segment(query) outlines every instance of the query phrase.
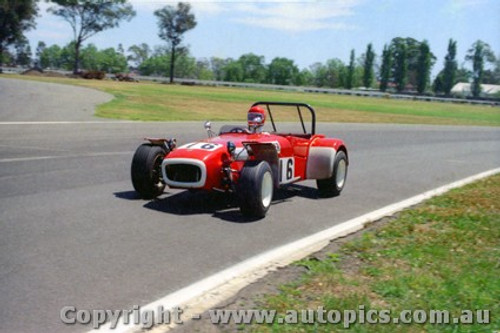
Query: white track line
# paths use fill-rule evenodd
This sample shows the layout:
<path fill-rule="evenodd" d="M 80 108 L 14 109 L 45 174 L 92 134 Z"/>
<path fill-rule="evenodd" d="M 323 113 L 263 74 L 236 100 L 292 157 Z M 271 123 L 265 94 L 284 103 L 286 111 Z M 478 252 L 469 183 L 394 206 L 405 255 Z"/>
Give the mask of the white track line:
<path fill-rule="evenodd" d="M 63 124 L 61 125 L 72 124 L 118 124 L 137 123 L 133 121 L 127 121 L 123 120 L 125 121 L 16 121 L 4 122 L 0 122 L 0 125 L 58 125 Z"/>
<path fill-rule="evenodd" d="M 0 163 L 25 162 L 30 161 L 44 160 L 53 159 L 74 158 L 97 157 L 101 157 L 119 155 L 129 155 L 135 152 L 131 151 L 126 151 L 124 152 L 108 152 L 92 153 L 73 155 L 50 156 L 29 157 L 19 158 L 10 158 L 0 159 Z"/>
<path fill-rule="evenodd" d="M 321 249 L 334 239 L 339 238 L 363 229 L 365 225 L 410 207 L 430 198 L 481 179 L 500 173 L 500 167 L 454 182 L 387 206 L 334 226 L 325 230 L 279 247 L 251 258 L 175 292 L 149 304 L 141 307 L 141 311 L 157 311 L 159 305 L 166 309 L 181 307 L 184 311 L 181 318 L 184 322 L 205 311 L 234 295 L 244 287 L 254 282 L 271 271 L 305 257 Z M 141 330 L 141 326 L 132 324 L 126 325 L 121 320 L 115 329 L 111 329 L 110 324 L 106 324 L 99 329 L 89 332 L 96 332 L 111 331 L 117 333 L 128 332 L 136 332 Z M 166 332 L 175 325 L 160 325 L 147 332 Z"/>

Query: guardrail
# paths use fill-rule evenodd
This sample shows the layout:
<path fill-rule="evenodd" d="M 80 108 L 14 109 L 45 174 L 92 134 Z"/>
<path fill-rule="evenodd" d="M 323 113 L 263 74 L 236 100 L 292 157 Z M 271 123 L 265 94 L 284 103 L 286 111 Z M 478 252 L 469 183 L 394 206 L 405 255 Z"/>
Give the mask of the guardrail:
<path fill-rule="evenodd" d="M 342 89 L 324 88 L 305 86 L 299 86 L 279 85 L 265 84 L 245 83 L 221 81 L 214 81 L 190 79 L 184 79 L 174 78 L 174 82 L 182 84 L 220 87 L 233 87 L 266 90 L 276 90 L 296 92 L 332 94 L 340 95 L 369 97 L 395 99 L 399 99 L 423 101 L 449 103 L 475 104 L 496 106 L 500 106 L 500 102 L 468 99 L 435 97 L 386 93 L 378 91 L 362 90 L 357 89 L 353 90 Z M 133 76 L 138 80 L 159 82 L 162 83 L 168 83 L 169 79 L 165 77 L 139 76 Z"/>
<path fill-rule="evenodd" d="M 354 90 L 313 87 L 307 86 L 298 86 L 280 85 L 219 81 L 200 80 L 194 79 L 174 78 L 174 82 L 180 84 L 219 87 L 232 87 L 253 89 L 262 90 L 272 90 L 296 92 L 329 94 L 378 98 L 397 99 L 435 102 L 469 104 L 500 106 L 500 101 L 490 101 L 461 98 L 449 98 L 425 96 L 387 93 L 377 91 L 354 89 Z M 148 76 L 135 76 L 131 76 L 140 81 L 149 81 L 163 83 L 169 83 L 170 81 L 168 77 Z M 4 67 L 2 69 L 4 73 L 20 73 L 26 70 L 26 68 L 12 68 Z M 62 74 L 72 74 L 69 71 L 51 70 Z M 110 79 L 116 78 L 114 74 L 107 74 L 106 77 Z"/>

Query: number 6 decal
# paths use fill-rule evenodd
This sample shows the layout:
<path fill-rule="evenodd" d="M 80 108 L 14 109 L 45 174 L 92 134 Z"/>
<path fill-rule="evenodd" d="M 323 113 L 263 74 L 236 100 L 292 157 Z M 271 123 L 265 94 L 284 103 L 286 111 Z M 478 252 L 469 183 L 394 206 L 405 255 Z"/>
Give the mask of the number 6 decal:
<path fill-rule="evenodd" d="M 194 142 L 196 143 L 192 143 L 186 144 L 178 148 L 187 149 L 198 149 L 210 151 L 213 151 L 223 146 L 220 144 L 213 143 L 199 142 Z"/>
<path fill-rule="evenodd" d="M 282 184 L 291 182 L 294 178 L 294 159 L 292 158 L 281 158 L 279 162 L 280 171 L 279 176 L 279 183 Z"/>

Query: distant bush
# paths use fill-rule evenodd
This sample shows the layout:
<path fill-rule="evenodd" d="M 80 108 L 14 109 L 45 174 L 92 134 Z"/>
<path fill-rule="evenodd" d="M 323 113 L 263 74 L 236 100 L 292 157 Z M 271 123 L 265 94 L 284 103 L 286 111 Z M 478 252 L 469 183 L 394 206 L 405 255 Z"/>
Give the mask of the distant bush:
<path fill-rule="evenodd" d="M 123 82 L 139 82 L 139 81 L 128 74 L 125 74 L 119 73 L 115 75 L 115 80 L 117 80 Z"/>
<path fill-rule="evenodd" d="M 82 78 L 87 79 L 94 79 L 101 80 L 105 78 L 106 74 L 106 72 L 102 71 L 86 71 L 88 72 L 83 72 L 81 75 Z"/>

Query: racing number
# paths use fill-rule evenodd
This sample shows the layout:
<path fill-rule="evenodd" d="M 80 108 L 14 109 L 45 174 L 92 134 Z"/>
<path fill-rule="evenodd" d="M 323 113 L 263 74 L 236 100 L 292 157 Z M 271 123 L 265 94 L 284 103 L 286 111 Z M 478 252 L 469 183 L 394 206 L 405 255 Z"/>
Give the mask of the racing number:
<path fill-rule="evenodd" d="M 214 148 L 214 145 L 212 144 L 207 143 L 207 144 L 202 145 L 201 148 L 202 149 L 206 150 L 210 150 Z"/>
<path fill-rule="evenodd" d="M 293 179 L 294 175 L 294 159 L 292 158 L 283 158 L 281 159 L 280 160 L 280 169 L 279 182 L 282 183 L 287 183 L 291 181 Z"/>
<path fill-rule="evenodd" d="M 204 150 L 213 151 L 221 147 L 222 147 L 222 145 L 213 143 L 197 142 L 195 143 L 191 143 L 180 147 L 180 148 L 189 149 L 199 149 Z"/>
<path fill-rule="evenodd" d="M 287 162 L 286 171 L 286 180 L 293 178 L 293 159 L 289 159 Z"/>

